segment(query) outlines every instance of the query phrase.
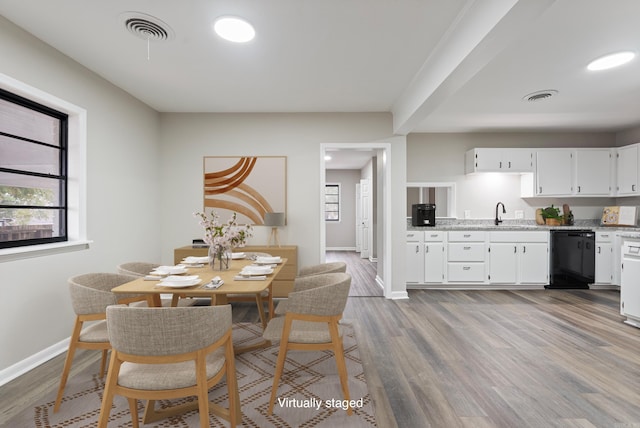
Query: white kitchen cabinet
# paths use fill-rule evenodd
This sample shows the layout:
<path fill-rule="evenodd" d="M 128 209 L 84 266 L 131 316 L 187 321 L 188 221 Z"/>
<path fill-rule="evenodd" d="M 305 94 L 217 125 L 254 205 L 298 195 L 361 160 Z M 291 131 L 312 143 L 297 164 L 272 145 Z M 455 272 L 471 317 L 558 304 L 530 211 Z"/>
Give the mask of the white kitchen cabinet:
<path fill-rule="evenodd" d="M 424 231 L 424 282 L 428 284 L 439 283 L 445 282 L 445 247 L 444 242 L 445 236 L 445 232 L 439 231 Z"/>
<path fill-rule="evenodd" d="M 640 276 L 640 241 L 633 239 L 625 240 L 622 246 L 622 262 L 620 290 L 620 314 L 628 318 L 624 323 L 640 328 L 640 283 L 638 279 Z"/>
<path fill-rule="evenodd" d="M 424 261 L 423 238 L 424 232 L 418 231 L 406 231 L 406 251 L 405 255 L 406 271 L 406 283 L 424 283 Z"/>
<path fill-rule="evenodd" d="M 596 231 L 595 254 L 595 284 L 612 284 L 614 281 L 614 274 L 615 264 L 613 242 L 614 244 L 614 238 L 613 233 L 609 232 Z"/>
<path fill-rule="evenodd" d="M 612 185 L 613 155 L 611 149 L 577 149 L 575 153 L 576 155 L 576 184 L 574 187 L 575 194 L 579 196 L 607 196 L 612 194 Z"/>
<path fill-rule="evenodd" d="M 536 196 L 572 195 L 573 191 L 573 177 L 574 165 L 573 150 L 569 149 L 557 149 L 555 150 L 539 150 L 536 154 L 536 187 L 535 192 Z"/>
<path fill-rule="evenodd" d="M 482 172 L 511 172 L 516 173 L 529 172 L 533 172 L 533 150 L 521 148 L 476 148 L 465 153 L 465 173 Z"/>
<path fill-rule="evenodd" d="M 628 146 L 617 148 L 616 162 L 617 164 L 617 195 L 623 196 L 630 195 L 635 195 L 639 194 L 638 180 L 639 180 L 638 172 L 639 160 L 639 149 L 637 144 Z"/>
<path fill-rule="evenodd" d="M 549 233 L 545 231 L 526 232 L 516 231 L 499 231 L 489 233 L 489 258 L 488 279 L 491 284 L 548 284 L 549 274 Z"/>
<path fill-rule="evenodd" d="M 485 282 L 485 238 L 486 234 L 482 231 L 452 231 L 448 232 L 447 255 L 447 281 L 450 283 L 481 283 Z"/>

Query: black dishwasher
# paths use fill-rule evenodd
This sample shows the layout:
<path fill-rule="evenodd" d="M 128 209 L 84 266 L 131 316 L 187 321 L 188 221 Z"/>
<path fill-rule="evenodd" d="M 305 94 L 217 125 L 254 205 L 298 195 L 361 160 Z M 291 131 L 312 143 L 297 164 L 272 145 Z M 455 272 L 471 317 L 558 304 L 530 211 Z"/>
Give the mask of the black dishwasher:
<path fill-rule="evenodd" d="M 595 269 L 595 233 L 590 230 L 564 230 L 560 229 L 551 231 L 551 277 L 550 284 L 544 288 L 555 289 L 588 289 L 590 283 L 594 283 Z"/>

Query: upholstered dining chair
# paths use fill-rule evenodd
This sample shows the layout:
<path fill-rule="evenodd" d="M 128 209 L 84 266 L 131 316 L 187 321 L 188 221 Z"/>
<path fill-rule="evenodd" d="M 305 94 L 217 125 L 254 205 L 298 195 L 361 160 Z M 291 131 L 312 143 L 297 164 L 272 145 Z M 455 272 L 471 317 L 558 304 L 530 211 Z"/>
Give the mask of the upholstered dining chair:
<path fill-rule="evenodd" d="M 301 267 L 297 277 L 294 280 L 294 286 L 292 291 L 301 291 L 315 286 L 316 282 L 304 280 L 299 280 L 299 279 L 310 276 L 331 273 L 342 273 L 346 272 L 347 264 L 344 262 L 331 262 Z M 277 316 L 282 315 L 287 311 L 288 300 L 282 300 L 276 307 L 273 313 Z"/>
<path fill-rule="evenodd" d="M 331 262 L 314 265 L 305 266 L 301 267 L 298 273 L 297 277 L 322 274 L 329 273 L 342 272 L 346 272 L 347 264 L 344 262 L 337 261 L 339 262 Z"/>
<path fill-rule="evenodd" d="M 292 350 L 303 350 L 307 351 L 332 350 L 334 354 L 343 394 L 345 400 L 350 400 L 342 337 L 342 329 L 339 323 L 347 301 L 352 276 L 346 273 L 330 273 L 296 279 L 304 281 L 307 288 L 289 293 L 287 310 L 284 316 L 275 317 L 270 320 L 263 334 L 264 339 L 268 341 L 280 341 L 279 350 L 270 399 L 268 413 L 272 414 L 280 378 L 283 372 L 287 351 Z M 352 410 L 349 406 L 347 413 L 352 415 Z"/>
<path fill-rule="evenodd" d="M 135 261 L 137 262 L 126 262 L 117 266 L 118 273 L 139 277 L 143 277 L 150 274 L 151 271 L 161 265 L 156 263 Z M 166 299 L 162 301 L 163 306 L 192 306 L 198 304 L 197 299 L 188 299 L 183 297 L 185 296 L 178 294 L 174 294 L 171 300 Z M 141 306 L 144 304 L 139 304 L 136 306 Z"/>
<path fill-rule="evenodd" d="M 110 292 L 112 288 L 135 279 L 133 276 L 114 273 L 89 273 L 72 277 L 68 280 L 72 306 L 76 316 L 62 373 L 59 387 L 54 407 L 54 413 L 59 410 L 75 353 L 76 349 L 90 349 L 102 351 L 102 359 L 100 369 L 100 377 L 104 376 L 107 353 L 110 347 L 105 319 L 107 306 L 119 303 L 131 303 L 146 300 L 145 296 L 129 295 L 122 295 L 118 297 Z"/>
<path fill-rule="evenodd" d="M 107 322 L 112 351 L 99 418 L 98 427 L 106 428 L 115 394 L 125 396 L 129 404 L 133 427 L 138 428 L 137 399 L 148 400 L 143 423 L 149 423 L 196 408 L 199 410 L 200 427 L 209 427 L 209 411 L 229 420 L 232 427 L 240 422 L 241 417 L 232 339 L 232 317 L 230 305 L 182 308 L 178 307 L 151 308 L 119 306 L 107 307 Z M 226 376 L 229 409 L 208 401 L 208 390 Z M 161 410 L 155 410 L 155 401 L 197 395 L 197 403 L 190 402 Z"/>

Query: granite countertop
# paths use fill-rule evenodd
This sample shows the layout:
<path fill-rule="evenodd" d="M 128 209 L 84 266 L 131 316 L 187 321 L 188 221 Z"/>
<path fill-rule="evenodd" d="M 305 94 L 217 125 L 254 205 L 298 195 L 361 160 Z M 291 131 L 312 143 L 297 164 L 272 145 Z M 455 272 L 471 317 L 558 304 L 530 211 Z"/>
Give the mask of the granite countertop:
<path fill-rule="evenodd" d="M 549 226 L 545 225 L 538 225 L 532 220 L 504 220 L 501 224 L 496 226 L 492 220 L 452 220 L 450 219 L 436 220 L 436 225 L 432 227 L 426 226 L 412 226 L 411 219 L 407 219 L 407 231 L 450 230 L 467 230 L 490 231 L 545 231 L 562 229 L 563 230 L 577 230 L 588 229 L 596 231 L 606 230 L 625 233 L 620 236 L 633 237 L 640 237 L 640 227 L 626 227 L 604 226 L 600 224 L 599 220 L 576 220 L 574 225 Z"/>

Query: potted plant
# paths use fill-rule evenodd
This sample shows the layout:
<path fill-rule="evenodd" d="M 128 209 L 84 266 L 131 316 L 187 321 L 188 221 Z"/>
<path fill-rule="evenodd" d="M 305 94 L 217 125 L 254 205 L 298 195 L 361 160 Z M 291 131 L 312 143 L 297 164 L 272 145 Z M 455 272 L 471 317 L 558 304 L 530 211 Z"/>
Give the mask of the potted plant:
<path fill-rule="evenodd" d="M 546 225 L 553 226 L 558 226 L 562 224 L 563 217 L 560 213 L 560 209 L 553 206 L 553 203 L 552 205 L 543 209 L 541 213 Z"/>

